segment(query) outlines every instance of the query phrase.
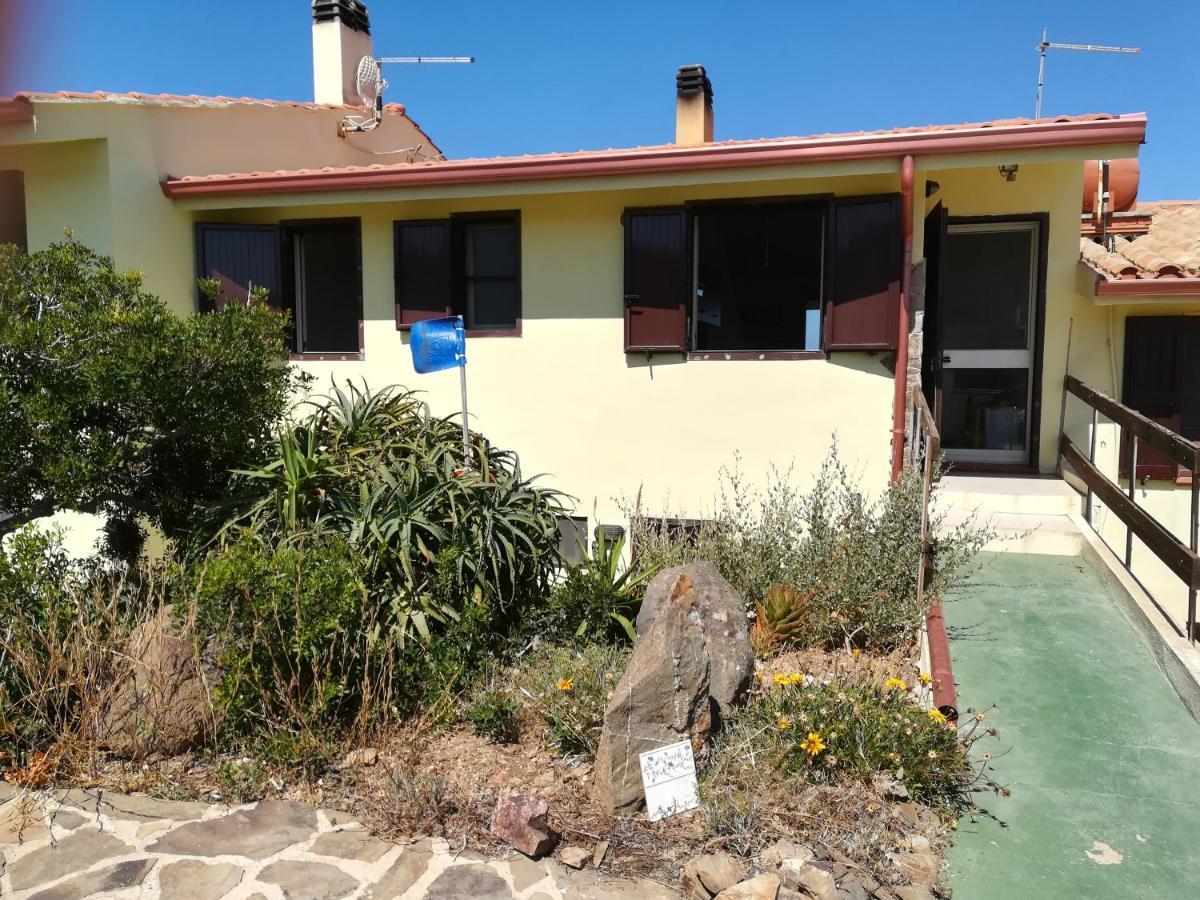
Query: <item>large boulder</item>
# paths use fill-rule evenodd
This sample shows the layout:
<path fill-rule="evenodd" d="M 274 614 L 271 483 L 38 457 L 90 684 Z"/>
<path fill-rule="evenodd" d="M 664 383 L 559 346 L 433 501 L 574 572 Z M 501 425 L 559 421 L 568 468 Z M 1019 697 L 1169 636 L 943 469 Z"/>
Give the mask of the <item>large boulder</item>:
<path fill-rule="evenodd" d="M 675 593 L 682 579 L 686 579 L 694 596 L 694 607 L 699 615 L 710 665 L 710 695 L 717 704 L 718 712 L 723 711 L 739 699 L 751 685 L 754 669 L 754 658 L 749 636 L 748 619 L 744 601 L 721 575 L 713 563 L 705 561 L 664 569 L 653 578 L 647 587 L 636 623 L 638 635 L 643 634 L 652 626 L 669 598 Z"/>
<path fill-rule="evenodd" d="M 594 769 L 595 798 L 606 808 L 621 815 L 636 812 L 645 801 L 639 754 L 687 739 L 697 751 L 706 740 L 713 723 L 710 695 L 710 660 L 696 592 L 687 574 L 675 579 L 671 593 L 659 602 L 653 621 L 640 632 L 624 674 L 613 691 L 605 716 Z"/>
<path fill-rule="evenodd" d="M 169 606 L 163 606 L 150 618 L 135 628 L 126 647 L 126 667 L 96 719 L 96 736 L 101 746 L 120 756 L 138 758 L 154 753 L 173 755 L 187 750 L 214 732 L 216 725 L 207 687 L 193 645 L 174 623 Z"/>

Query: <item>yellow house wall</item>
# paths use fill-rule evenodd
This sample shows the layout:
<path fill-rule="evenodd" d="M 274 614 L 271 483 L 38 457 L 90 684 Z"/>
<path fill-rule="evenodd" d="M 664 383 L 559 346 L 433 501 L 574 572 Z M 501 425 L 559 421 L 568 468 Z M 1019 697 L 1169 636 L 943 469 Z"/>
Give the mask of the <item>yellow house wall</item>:
<path fill-rule="evenodd" d="M 34 103 L 35 124 L 0 125 L 0 168 L 25 171 L 29 247 L 34 251 L 62 238 L 64 228 L 70 227 L 79 240 L 113 257 L 118 267 L 142 270 L 147 288 L 163 297 L 180 315 L 194 311 L 194 268 L 192 218 L 161 193 L 160 181 L 172 175 L 391 163 L 408 157 L 377 153 L 420 145 L 430 151 L 429 140 L 406 119 L 389 114 L 379 130 L 347 139 L 339 138 L 336 127 L 346 110 L 276 109 L 246 105 L 217 108 L 192 108 L 113 103 Z"/>
<path fill-rule="evenodd" d="M 742 470 L 759 486 L 768 468 L 793 466 L 798 482 L 806 485 L 836 436 L 842 455 L 872 492 L 886 483 L 893 380 L 883 355 L 835 354 L 827 361 L 685 361 L 677 355 L 627 356 L 622 351 L 622 209 L 722 197 L 822 194 L 855 195 L 898 191 L 898 165 L 888 160 L 888 171 L 853 175 L 548 193 L 343 203 L 327 197 L 324 203 L 235 210 L 197 210 L 195 220 L 265 223 L 316 216 L 360 217 L 362 230 L 366 357 L 364 361 L 299 363 L 327 386 L 331 378 L 364 378 L 373 385 L 400 383 L 426 391 L 435 411 L 452 413 L 459 405 L 456 373 L 415 376 L 404 336 L 395 330 L 392 273 L 392 222 L 398 219 L 442 217 L 457 212 L 515 208 L 521 212 L 523 329 L 521 338 L 480 338 L 469 341 L 469 386 L 474 424 L 502 444 L 518 448 L 528 470 L 551 473 L 552 483 L 576 496 L 580 513 L 602 521 L 622 521 L 618 498 L 640 494 L 648 510 L 702 516 L 712 502 L 718 471 L 740 453 Z M 1017 183 L 1003 183 L 992 164 L 933 172 L 954 214 L 1051 213 L 1049 304 L 1073 303 L 1078 234 L 1078 161 L 1040 165 L 1025 164 Z M 1050 428 L 1057 432 L 1057 394 Z"/>

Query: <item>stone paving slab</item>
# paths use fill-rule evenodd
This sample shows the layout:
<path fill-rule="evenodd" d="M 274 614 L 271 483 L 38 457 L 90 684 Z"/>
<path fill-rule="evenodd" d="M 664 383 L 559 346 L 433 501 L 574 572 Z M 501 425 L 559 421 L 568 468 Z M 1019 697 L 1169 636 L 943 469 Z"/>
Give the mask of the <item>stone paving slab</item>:
<path fill-rule="evenodd" d="M 518 854 L 509 859 L 484 859 L 477 854 L 452 851 L 444 840 L 428 839 L 403 845 L 374 838 L 346 814 L 288 801 L 270 801 L 238 807 L 158 800 L 150 797 L 77 790 L 24 793 L 5 787 L 0 802 L 0 897 L 22 900 L 76 900 L 99 895 L 116 900 L 343 900 L 466 900 L 615 900 L 619 898 L 674 900 L 682 895 L 654 881 L 611 878 L 593 869 L 573 871 L 553 859 L 531 860 Z"/>

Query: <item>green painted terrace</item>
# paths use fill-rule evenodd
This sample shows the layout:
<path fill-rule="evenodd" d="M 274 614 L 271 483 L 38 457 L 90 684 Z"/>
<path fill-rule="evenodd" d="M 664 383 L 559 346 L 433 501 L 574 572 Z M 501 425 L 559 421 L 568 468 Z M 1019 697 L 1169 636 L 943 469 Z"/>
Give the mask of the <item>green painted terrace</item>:
<path fill-rule="evenodd" d="M 1116 586 L 1086 557 L 987 553 L 974 577 L 945 606 L 962 715 L 997 704 L 988 715 L 1000 738 L 976 744 L 977 751 L 993 753 L 996 779 L 1011 788 L 1011 796 L 979 795 L 982 815 L 962 820 L 948 863 L 955 900 L 1047 898 L 1200 898 L 1200 729 L 1158 666 L 1147 642 L 1116 604 Z"/>

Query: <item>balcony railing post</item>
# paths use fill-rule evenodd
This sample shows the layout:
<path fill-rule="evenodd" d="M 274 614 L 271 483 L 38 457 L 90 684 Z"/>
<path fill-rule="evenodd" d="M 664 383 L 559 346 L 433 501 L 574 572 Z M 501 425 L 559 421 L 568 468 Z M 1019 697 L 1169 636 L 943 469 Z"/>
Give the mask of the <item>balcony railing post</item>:
<path fill-rule="evenodd" d="M 1139 442 L 1137 435 L 1132 435 L 1128 491 L 1129 500 L 1135 505 L 1137 504 L 1136 495 L 1136 479 Z M 1133 540 L 1133 528 L 1127 525 L 1127 530 L 1125 560 L 1125 566 L 1127 570 L 1131 570 L 1132 564 Z"/>
<path fill-rule="evenodd" d="M 1099 415 L 1099 410 L 1093 406 L 1092 409 L 1092 423 L 1090 439 L 1089 462 L 1094 465 L 1095 461 Z M 1093 492 L 1089 486 L 1086 498 L 1086 519 L 1089 525 L 1094 527 L 1093 518 Z"/>
<path fill-rule="evenodd" d="M 1194 554 L 1200 549 L 1200 471 L 1192 470 L 1191 477 L 1190 546 Z M 1196 573 L 1193 573 L 1192 581 L 1189 585 L 1189 591 L 1187 635 L 1189 642 L 1194 643 L 1196 639 L 1196 616 L 1197 598 Z"/>

